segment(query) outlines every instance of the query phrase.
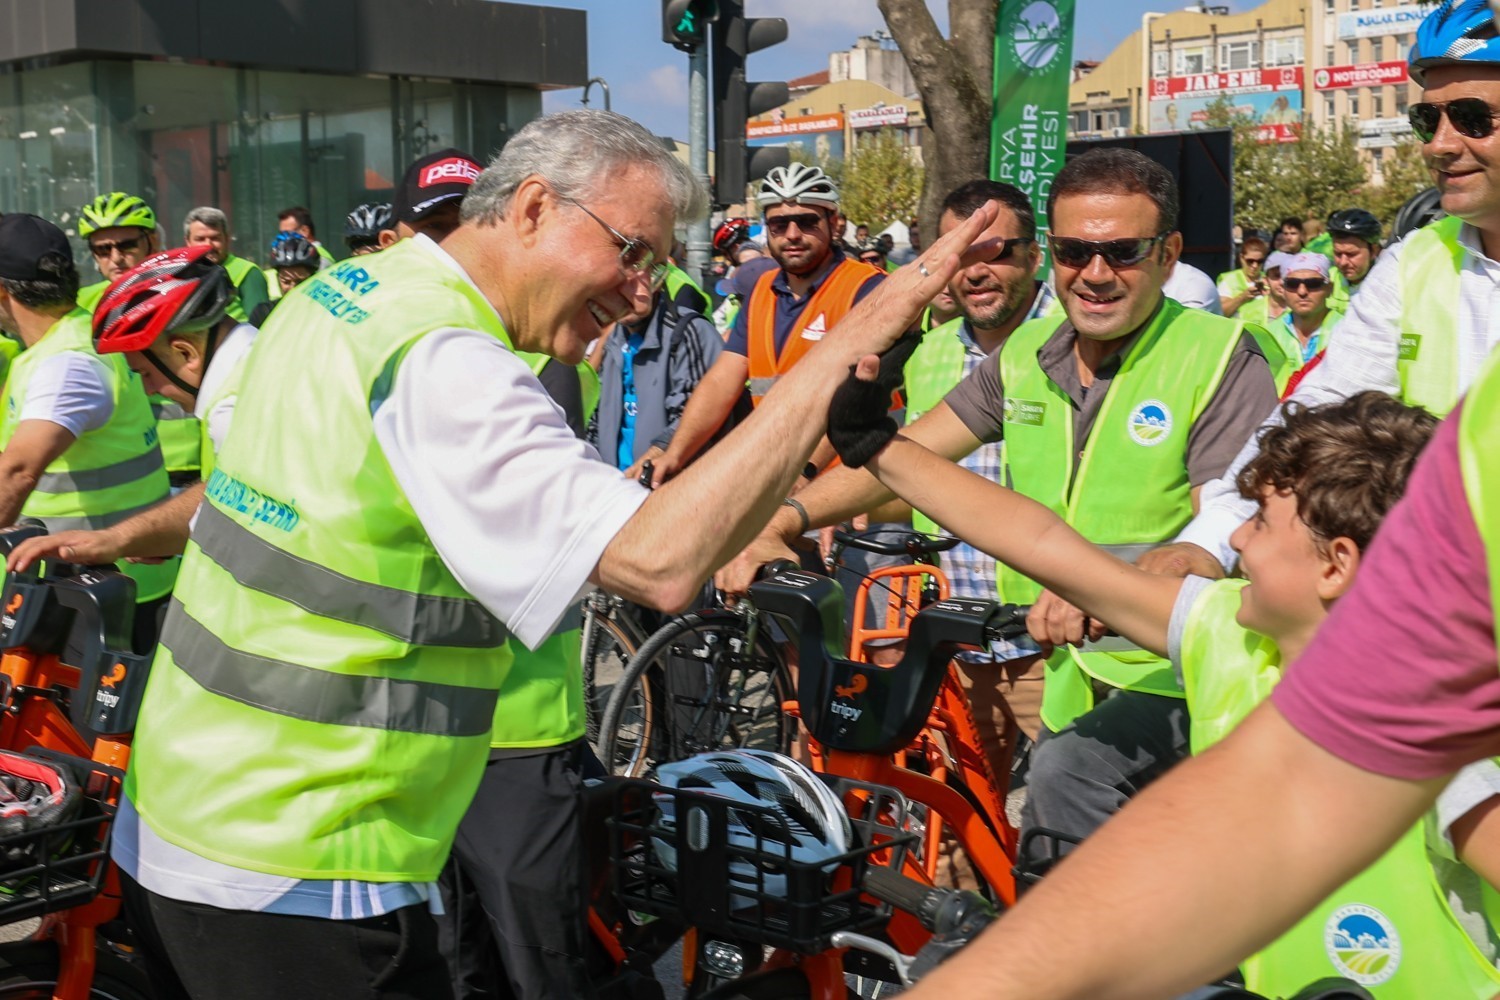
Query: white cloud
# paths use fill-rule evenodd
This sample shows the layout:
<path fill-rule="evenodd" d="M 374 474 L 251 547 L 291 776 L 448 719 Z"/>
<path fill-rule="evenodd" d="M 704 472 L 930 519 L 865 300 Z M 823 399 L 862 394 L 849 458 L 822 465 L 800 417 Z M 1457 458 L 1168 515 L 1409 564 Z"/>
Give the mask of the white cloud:
<path fill-rule="evenodd" d="M 621 96 L 632 101 L 663 107 L 686 109 L 688 102 L 688 76 L 680 65 L 666 64 L 657 67 L 618 88 Z"/>

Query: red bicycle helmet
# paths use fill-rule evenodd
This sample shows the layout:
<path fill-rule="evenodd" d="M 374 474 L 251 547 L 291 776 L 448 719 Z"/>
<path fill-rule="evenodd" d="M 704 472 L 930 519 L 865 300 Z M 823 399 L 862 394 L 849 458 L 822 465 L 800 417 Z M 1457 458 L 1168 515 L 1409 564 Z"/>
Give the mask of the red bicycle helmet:
<path fill-rule="evenodd" d="M 145 351 L 163 333 L 202 331 L 216 326 L 225 316 L 236 290 L 225 268 L 207 259 L 212 248 L 200 246 L 170 250 L 151 256 L 113 282 L 102 297 L 93 319 L 94 342 L 99 353 Z"/>
<path fill-rule="evenodd" d="M 750 238 L 750 224 L 746 218 L 728 218 L 719 226 L 715 232 L 712 243 L 714 251 L 726 255 L 736 246 Z"/>

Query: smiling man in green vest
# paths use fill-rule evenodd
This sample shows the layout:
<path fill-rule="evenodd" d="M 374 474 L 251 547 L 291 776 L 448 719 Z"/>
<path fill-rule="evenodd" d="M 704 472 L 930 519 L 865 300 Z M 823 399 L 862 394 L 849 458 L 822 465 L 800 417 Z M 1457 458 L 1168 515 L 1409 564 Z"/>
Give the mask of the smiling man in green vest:
<path fill-rule="evenodd" d="M 542 662 L 517 665 L 510 645 L 539 646 L 591 585 L 661 609 L 685 607 L 714 566 L 746 544 L 783 497 L 820 439 L 833 387 L 858 357 L 889 348 L 961 262 L 959 253 L 994 217 L 984 210 L 935 249 L 934 266 L 894 276 L 771 392 L 757 414 L 695 465 L 653 493 L 625 478 L 572 433 L 518 351 L 579 363 L 591 341 L 628 312 L 635 288 L 661 285 L 674 224 L 705 212 L 705 192 L 648 130 L 617 114 L 587 110 L 542 117 L 516 133 L 465 196 L 459 227 L 439 245 L 422 235 L 321 271 L 285 295 L 247 361 L 234 421 L 206 489 L 149 681 L 111 847 L 129 912 L 162 995 L 219 998 L 232 975 L 237 997 L 300 996 L 442 1000 L 453 995 L 430 913 L 437 875 L 485 771 L 509 766 L 490 746 L 526 731 L 531 772 L 563 811 L 582 794 L 572 722 L 567 676 Z M 497 691 L 521 692 L 497 719 Z M 514 817 L 540 830 L 555 813 Z M 515 670 L 553 669 L 517 685 Z"/>
<path fill-rule="evenodd" d="M 1192 518 L 1198 486 L 1217 477 L 1231 459 L 1238 438 L 1276 405 L 1273 369 L 1287 362 L 1265 331 L 1180 305 L 1161 293 L 1181 249 L 1177 186 L 1166 169 L 1133 150 L 1098 150 L 1072 160 L 1055 178 L 1049 204 L 1056 289 L 1065 313 L 1025 323 L 1006 340 L 994 363 L 980 366 L 905 433 L 955 462 L 989 441 L 1005 441 L 1004 474 L 1015 489 L 1053 508 L 1086 537 L 1128 558 L 1173 535 Z M 998 590 L 1005 601 L 1034 603 L 1032 635 L 1057 647 L 1048 658 L 1041 711 L 1042 740 L 1032 760 L 1024 822 L 1081 840 L 1117 810 L 1127 798 L 1185 755 L 1187 747 L 1182 691 L 1167 661 L 1136 648 L 1078 649 L 1088 630 L 1082 612 L 1002 566 Z M 835 523 L 891 497 L 863 470 L 836 469 L 798 495 L 813 524 Z M 720 579 L 727 589 L 743 589 L 755 565 L 777 556 L 801 525 L 783 511 Z"/>

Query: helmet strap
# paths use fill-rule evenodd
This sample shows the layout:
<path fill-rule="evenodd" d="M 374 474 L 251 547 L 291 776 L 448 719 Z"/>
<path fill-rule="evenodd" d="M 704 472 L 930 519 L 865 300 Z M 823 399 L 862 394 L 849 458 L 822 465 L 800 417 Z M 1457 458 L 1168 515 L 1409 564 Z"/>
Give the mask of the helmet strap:
<path fill-rule="evenodd" d="M 191 386 L 174 373 L 155 353 L 149 345 L 141 352 L 159 373 L 175 386 L 196 399 L 199 393 L 198 387 Z M 213 349 L 211 345 L 205 352 L 205 371 L 207 366 L 207 360 Z M 214 338 L 211 331 L 210 336 L 211 343 Z"/>

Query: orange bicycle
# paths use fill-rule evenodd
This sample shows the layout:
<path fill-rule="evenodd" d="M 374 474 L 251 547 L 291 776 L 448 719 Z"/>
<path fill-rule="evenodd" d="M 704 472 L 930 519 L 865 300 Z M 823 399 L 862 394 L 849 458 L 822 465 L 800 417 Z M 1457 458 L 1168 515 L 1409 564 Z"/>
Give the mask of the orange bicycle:
<path fill-rule="evenodd" d="M 128 936 L 121 921 L 118 873 L 108 857 L 108 839 L 129 755 L 130 739 L 152 657 L 131 651 L 130 638 L 135 610 L 135 585 L 130 578 L 109 568 L 85 568 L 52 561 L 42 571 L 8 574 L 0 600 L 0 749 L 24 773 L 28 761 L 68 776 L 77 792 L 68 820 L 0 837 L 0 926 L 23 930 L 22 921 L 37 919 L 36 927 L 0 946 L 0 998 L 147 1000 L 151 993 L 144 973 L 132 959 Z M 0 559 L 26 538 L 43 533 L 38 527 L 0 529 Z"/>

